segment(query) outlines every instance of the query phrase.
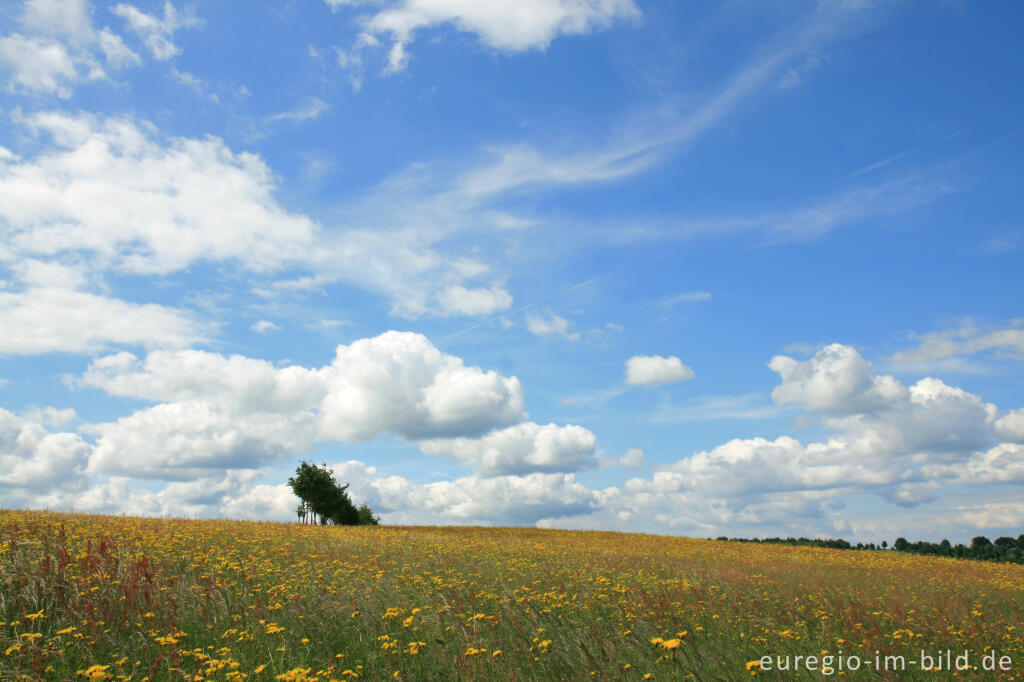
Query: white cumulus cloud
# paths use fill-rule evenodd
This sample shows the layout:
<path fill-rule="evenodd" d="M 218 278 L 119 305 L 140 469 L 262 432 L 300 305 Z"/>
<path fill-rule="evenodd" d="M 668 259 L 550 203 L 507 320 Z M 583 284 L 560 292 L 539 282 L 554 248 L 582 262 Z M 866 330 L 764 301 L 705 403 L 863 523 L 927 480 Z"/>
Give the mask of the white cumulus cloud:
<path fill-rule="evenodd" d="M 995 420 L 994 425 L 997 433 L 1002 440 L 1024 443 L 1024 408 L 1020 409 L 1012 410 L 1003 416 Z"/>
<path fill-rule="evenodd" d="M 295 366 L 276 368 L 268 362 L 239 355 L 226 356 L 216 353 L 194 350 L 152 352 L 142 361 L 131 353 L 123 352 L 97 358 L 77 381 L 79 385 L 99 388 L 111 395 L 136 398 L 157 402 L 201 402 L 223 405 L 239 415 L 259 412 L 289 414 L 314 408 L 326 396 L 328 388 L 319 370 Z"/>
<path fill-rule="evenodd" d="M 1002 411 L 972 393 L 930 377 L 908 385 L 883 383 L 891 395 L 878 400 L 878 375 L 864 369 L 850 346 L 836 346 L 815 361 L 798 395 L 810 413 L 818 412 L 827 436 L 803 442 L 791 436 L 736 438 L 657 467 L 650 473 L 598 491 L 574 479 L 573 471 L 610 466 L 644 467 L 647 457 L 638 447 L 619 457 L 598 456 L 595 434 L 582 426 L 526 423 L 519 381 L 474 367 L 442 352 L 418 334 L 391 332 L 338 347 L 334 361 L 322 367 L 276 367 L 262 360 L 192 350 L 151 352 L 143 358 L 124 352 L 97 358 L 76 384 L 158 403 L 112 422 L 79 426 L 81 434 L 97 437 L 95 447 L 76 434 L 51 432 L 77 422 L 73 411 L 45 408 L 18 415 L 0 412 L 0 493 L 14 504 L 101 511 L 293 519 L 295 499 L 284 484 L 260 478 L 262 467 L 286 460 L 324 440 L 356 441 L 386 433 L 417 442 L 423 452 L 465 463 L 474 472 L 450 481 L 417 482 L 403 475 L 381 475 L 374 466 L 353 460 L 334 465 L 338 480 L 350 483 L 353 500 L 365 501 L 389 523 L 504 524 L 653 530 L 702 535 L 836 534 L 874 540 L 913 527 L 915 515 L 935 513 L 943 531 L 962 532 L 973 518 L 995 529 L 1008 526 L 996 517 L 1024 479 L 1024 444 L 1012 442 L 1020 410 Z M 849 495 L 872 495 L 908 511 L 887 519 L 844 507 Z M 147 477 L 167 482 L 161 491 L 132 481 Z M 36 490 L 33 483 L 49 476 L 53 483 Z"/>
<path fill-rule="evenodd" d="M 276 324 L 267 320 L 259 320 L 250 326 L 251 330 L 261 334 L 269 331 L 278 330 L 281 328 Z"/>
<path fill-rule="evenodd" d="M 49 257 L 62 252 L 88 254 L 101 265 L 107 263 L 123 271 L 140 274 L 166 274 L 201 260 L 234 260 L 253 270 L 268 271 L 296 261 L 305 262 L 316 249 L 313 238 L 318 229 L 308 218 L 285 211 L 273 198 L 274 178 L 268 167 L 256 156 L 246 153 L 234 154 L 221 140 L 173 138 L 163 147 L 150 124 L 126 118 L 101 119 L 85 115 L 37 113 L 20 120 L 31 132 L 50 136 L 54 144 L 31 158 L 0 164 L 0 228 L 10 249 L 25 256 Z"/>
<path fill-rule="evenodd" d="M 782 383 L 772 391 L 773 400 L 779 405 L 798 403 L 810 411 L 857 412 L 886 406 L 906 397 L 906 389 L 890 375 L 873 375 L 871 363 L 864 360 L 854 348 L 840 344 L 832 344 L 820 350 L 809 360 L 799 361 L 787 356 L 779 355 L 772 358 L 768 366 L 780 375 Z"/>
<path fill-rule="evenodd" d="M 0 64 L 6 65 L 11 72 L 9 89 L 19 91 L 52 93 L 64 98 L 69 97 L 71 93 L 70 84 L 79 79 L 79 71 L 74 59 L 62 44 L 16 34 L 0 37 Z"/>
<path fill-rule="evenodd" d="M 68 288 L 36 286 L 18 292 L 0 291 L 0 353 L 30 355 L 57 352 L 89 353 L 103 350 L 113 345 L 140 345 L 146 347 L 181 347 L 206 340 L 209 330 L 191 315 L 176 309 L 156 304 L 137 304 Z"/>
<path fill-rule="evenodd" d="M 952 482 L 970 485 L 983 485 L 1000 483 L 1019 484 L 1024 483 L 1024 446 L 1014 443 L 1003 443 L 984 451 L 978 451 L 965 461 L 958 461 L 951 464 L 943 464 L 926 467 L 925 474 L 933 478 L 949 478 Z"/>
<path fill-rule="evenodd" d="M 576 480 L 572 473 L 545 473 L 537 472 L 522 476 L 511 475 L 488 477 L 473 475 L 452 480 L 418 484 L 400 476 L 380 477 L 374 468 L 358 462 L 348 462 L 334 467 L 339 480 L 349 481 L 354 499 L 366 500 L 375 511 L 383 512 L 386 523 L 428 523 L 470 525 L 533 525 L 545 519 L 555 519 L 593 511 L 599 502 L 599 495 Z"/>
<path fill-rule="evenodd" d="M 233 469 L 255 468 L 309 449 L 314 441 L 315 425 L 313 414 L 303 413 L 285 415 L 262 412 L 241 415 L 215 403 L 197 402 L 177 402 L 157 405 L 134 413 L 115 422 L 98 425 L 92 428 L 100 437 L 89 461 L 89 472 L 145 478 L 190 480 L 208 473 Z"/>
<path fill-rule="evenodd" d="M 504 287 L 498 284 L 492 284 L 489 288 L 480 287 L 470 288 L 460 285 L 452 285 L 439 292 L 437 297 L 440 305 L 440 314 L 445 316 L 460 315 L 472 316 L 487 315 L 507 309 L 512 306 L 513 298 Z"/>
<path fill-rule="evenodd" d="M 625 379 L 628 384 L 647 386 L 677 382 L 693 379 L 696 375 L 690 367 L 682 363 L 681 359 L 675 356 L 666 357 L 658 355 L 651 356 L 637 355 L 628 359 L 625 364 Z"/>
<path fill-rule="evenodd" d="M 254 292 L 267 297 L 300 296 L 341 280 L 390 298 L 393 313 L 404 317 L 486 315 L 510 308 L 513 299 L 500 280 L 481 281 L 489 266 L 465 257 L 448 258 L 431 248 L 451 230 L 468 229 L 473 207 L 446 207 L 447 196 L 407 195 L 397 178 L 340 214 L 337 223 L 323 227 L 306 216 L 285 210 L 276 199 L 276 177 L 260 156 L 234 151 L 218 138 L 166 138 L 149 122 L 128 117 L 110 118 L 50 112 L 14 117 L 23 130 L 52 143 L 22 157 L 4 149 L 0 153 L 0 253 L 6 260 L 75 258 L 96 272 L 112 271 L 147 276 L 167 275 L 201 263 L 233 263 L 266 280 L 257 282 Z M 284 269 L 296 270 L 290 278 L 275 280 Z"/>
<path fill-rule="evenodd" d="M 18 498 L 27 494 L 40 494 L 73 480 L 84 472 L 92 446 L 75 433 L 51 433 L 42 422 L 23 418 L 0 407 L 0 493 L 5 499 Z M 53 422 L 48 418 L 42 421 Z"/>
<path fill-rule="evenodd" d="M 100 436 L 90 470 L 110 474 L 173 478 L 187 477 L 205 469 L 254 468 L 322 441 L 363 442 L 386 432 L 410 440 L 443 437 L 473 437 L 517 423 L 525 416 L 523 389 L 518 379 L 464 364 L 461 359 L 438 351 L 422 334 L 391 332 L 338 347 L 333 363 L 316 369 L 297 366 L 277 368 L 262 360 L 193 350 L 153 351 L 142 360 L 127 351 L 97 358 L 74 385 L 100 388 L 112 395 L 137 398 L 161 403 L 113 422 L 94 425 L 91 430 Z M 539 452 L 549 455 L 547 432 L 538 437 Z"/>
<path fill-rule="evenodd" d="M 519 379 L 503 377 L 496 372 L 465 366 L 462 359 L 440 352 L 423 335 L 391 331 L 371 339 L 361 339 L 347 346 L 339 346 L 334 361 L 324 372 L 330 390 L 321 405 L 321 430 L 325 435 L 345 441 L 367 440 L 382 432 L 389 432 L 412 440 L 441 436 L 475 435 L 520 421 L 524 414 L 524 395 Z"/>
<path fill-rule="evenodd" d="M 578 341 L 581 337 L 580 333 L 576 331 L 572 331 L 573 323 L 569 320 L 549 312 L 544 316 L 533 314 L 528 314 L 525 319 L 527 330 L 531 333 L 538 336 L 559 336 L 571 341 Z"/>
<path fill-rule="evenodd" d="M 434 439 L 421 441 L 418 445 L 424 452 L 460 461 L 475 469 L 480 477 L 539 472 L 572 472 L 595 466 L 594 452 L 597 440 L 595 435 L 587 429 L 575 425 L 559 426 L 553 423 L 541 426 L 531 421 L 491 432 L 479 438 Z"/>
<path fill-rule="evenodd" d="M 929 508 L 954 530 L 970 526 L 949 500 L 962 488 L 984 489 L 990 497 L 1024 480 L 1024 447 L 1016 441 L 1018 409 L 1001 414 L 996 406 L 967 391 L 933 378 L 924 378 L 906 387 L 891 377 L 877 375 L 852 347 L 834 344 L 803 363 L 787 358 L 780 370 L 782 399 L 801 404 L 808 410 L 824 412 L 821 424 L 831 431 L 825 439 L 806 443 L 789 436 L 774 438 L 738 438 L 659 467 L 650 477 L 636 478 L 598 493 L 601 501 L 595 511 L 552 524 L 582 527 L 614 527 L 644 531 L 652 525 L 685 533 L 712 535 L 727 530 L 732 534 L 874 533 L 880 528 L 892 529 L 902 513 L 885 522 L 865 521 L 861 514 L 844 512 L 846 495 L 873 495 L 905 509 Z M 1004 527 L 1013 524 L 990 521 L 993 526 Z"/>
<path fill-rule="evenodd" d="M 84 0 L 25 0 L 19 19 L 22 31 L 0 36 L 0 68 L 9 72 L 8 90 L 30 94 L 52 94 L 62 98 L 70 97 L 73 87 L 80 82 L 109 78 L 106 69 L 117 70 L 141 63 L 140 58 L 126 46 L 121 38 L 107 27 L 97 30 L 92 23 L 90 4 Z"/>
<path fill-rule="evenodd" d="M 489 2 L 477 2 L 473 0 L 401 0 L 382 3 L 359 0 L 325 0 L 334 10 L 347 5 L 376 5 L 374 12 L 362 18 L 363 32 L 352 51 L 343 51 L 345 65 L 356 66 L 361 64 L 360 51 L 389 40 L 387 72 L 404 70 L 408 60 L 407 46 L 413 42 L 416 32 L 430 27 L 448 24 L 462 31 L 476 35 L 481 42 L 492 48 L 508 52 L 545 49 L 557 36 L 584 34 L 608 28 L 616 22 L 638 18 L 641 12 L 632 0 L 493 0 Z"/>

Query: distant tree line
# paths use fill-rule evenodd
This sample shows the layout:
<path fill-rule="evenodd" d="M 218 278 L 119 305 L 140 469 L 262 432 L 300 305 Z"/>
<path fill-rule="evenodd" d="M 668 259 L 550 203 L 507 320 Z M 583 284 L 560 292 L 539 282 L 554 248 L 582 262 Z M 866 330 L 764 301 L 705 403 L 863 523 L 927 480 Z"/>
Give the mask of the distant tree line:
<path fill-rule="evenodd" d="M 1024 563 L 1024 534 L 1020 534 L 1016 539 L 1006 536 L 1001 536 L 992 541 L 984 536 L 973 537 L 970 545 L 959 544 L 953 545 L 947 540 L 942 540 L 939 544 L 925 541 L 909 542 L 904 538 L 897 538 L 892 547 L 898 551 L 912 553 L 996 561 L 1006 561 L 1016 563 Z"/>
<path fill-rule="evenodd" d="M 804 537 L 796 538 L 791 537 L 783 538 L 779 537 L 765 538 L 755 538 L 751 539 L 743 538 L 729 538 L 725 536 L 720 536 L 716 540 L 725 541 L 779 544 L 785 544 L 795 546 L 807 546 L 824 547 L 836 549 L 850 549 L 855 548 L 848 542 L 841 539 L 813 539 Z M 857 546 L 858 549 L 864 548 Z"/>
<path fill-rule="evenodd" d="M 301 501 L 296 510 L 300 523 L 327 525 L 379 525 L 379 520 L 365 502 L 357 509 L 346 492 L 349 485 L 340 486 L 335 479 L 333 470 L 329 469 L 325 463 L 321 466 L 303 461 L 297 469 L 294 477 L 290 477 L 287 484 Z"/>
<path fill-rule="evenodd" d="M 945 539 L 938 543 L 923 541 L 910 542 L 901 536 L 893 543 L 892 549 L 901 552 L 970 559 L 1024 563 L 1024 533 L 1014 539 L 1004 535 L 991 542 L 986 536 L 977 536 L 973 538 L 970 545 L 952 544 Z M 874 543 L 858 543 L 854 545 L 842 539 L 823 539 L 780 537 L 747 539 L 719 536 L 716 540 L 725 541 L 795 545 L 842 549 L 867 550 L 886 549 L 890 546 L 883 540 L 878 546 Z"/>

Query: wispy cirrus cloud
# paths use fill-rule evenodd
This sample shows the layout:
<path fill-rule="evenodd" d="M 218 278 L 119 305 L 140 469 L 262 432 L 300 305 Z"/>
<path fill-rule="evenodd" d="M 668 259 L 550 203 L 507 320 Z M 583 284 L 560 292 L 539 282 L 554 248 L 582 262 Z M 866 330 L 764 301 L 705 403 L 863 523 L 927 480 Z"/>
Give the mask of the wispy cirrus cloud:
<path fill-rule="evenodd" d="M 1024 360 L 1024 318 L 1012 319 L 1009 325 L 980 327 L 967 317 L 954 327 L 922 334 L 911 334 L 908 339 L 917 342 L 916 346 L 892 354 L 887 360 L 894 365 L 941 366 L 947 369 L 971 369 L 963 361 L 977 356 L 1018 361 Z"/>
<path fill-rule="evenodd" d="M 681 303 L 700 302 L 711 300 L 712 296 L 711 292 L 701 291 L 693 291 L 679 294 L 666 298 L 661 301 L 661 305 L 668 307 Z"/>
<path fill-rule="evenodd" d="M 181 28 L 198 27 L 202 23 L 190 8 L 179 12 L 169 0 L 164 2 L 162 16 L 147 13 L 128 3 L 119 3 L 110 10 L 124 19 L 129 27 L 142 41 L 153 57 L 160 61 L 166 61 L 182 53 L 180 49 L 173 41 L 174 33 Z"/>
<path fill-rule="evenodd" d="M 994 253 L 1009 253 L 1024 250 L 1024 229 L 1015 229 L 1001 232 L 988 238 L 982 243 L 981 248 L 986 251 Z"/>
<path fill-rule="evenodd" d="M 765 396 L 758 394 L 704 396 L 696 398 L 686 404 L 680 405 L 665 403 L 659 406 L 652 418 L 655 422 L 694 422 L 712 420 L 756 420 L 777 418 L 782 412 L 778 407 L 767 401 Z"/>
<path fill-rule="evenodd" d="M 664 110 L 644 122 L 621 129 L 608 140 L 581 148 L 544 147 L 528 142 L 481 147 L 482 159 L 469 161 L 453 172 L 436 164 L 414 164 L 388 178 L 363 197 L 340 210 L 346 225 L 375 226 L 373 234 L 356 228 L 347 232 L 347 240 L 373 240 L 375 235 L 386 231 L 393 255 L 403 263 L 401 269 L 377 263 L 371 268 L 361 267 L 363 281 L 373 282 L 394 299 L 393 313 L 410 318 L 445 308 L 438 304 L 438 289 L 419 286 L 427 275 L 449 267 L 432 247 L 457 235 L 470 242 L 481 235 L 515 226 L 525 241 L 539 221 L 534 215 L 523 215 L 519 199 L 567 189 L 619 182 L 648 171 L 670 154 L 718 124 L 759 93 L 771 88 L 784 68 L 823 45 L 857 32 L 871 22 L 870 13 L 827 5 L 808 15 L 803 21 L 761 46 L 714 91 L 691 99 L 689 108 Z M 665 218 L 673 226 L 662 233 L 656 228 L 594 230 L 594 239 L 673 238 L 710 232 L 760 230 L 777 239 L 811 238 L 873 212 L 908 210 L 941 194 L 940 189 L 910 179 L 880 187 L 857 188 L 808 208 L 762 216 L 701 220 Z M 494 288 L 494 279 L 471 288 L 480 294 Z M 491 311 L 511 308 L 512 298 L 499 297 L 509 305 Z"/>
<path fill-rule="evenodd" d="M 271 123 L 284 121 L 289 122 L 299 122 L 317 119 L 331 109 L 330 105 L 318 98 L 313 97 L 307 100 L 294 109 L 278 113 L 271 116 L 267 119 Z"/>
<path fill-rule="evenodd" d="M 873 220 L 908 213 L 970 189 L 966 183 L 949 179 L 945 165 L 913 170 L 877 183 L 863 183 L 806 199 L 791 207 L 749 211 L 743 214 L 700 216 L 685 215 L 648 217 L 642 222 L 610 218 L 601 226 L 592 228 L 592 238 L 613 243 L 668 240 L 673 241 L 734 235 L 746 233 L 761 236 L 754 245 L 763 246 L 795 242 L 809 242 L 841 229 L 847 229 Z"/>
<path fill-rule="evenodd" d="M 391 313 L 402 317 L 488 315 L 511 309 L 515 299 L 505 286 L 501 254 L 480 247 L 494 230 L 514 230 L 529 240 L 537 217 L 520 214 L 517 198 L 575 187 L 617 182 L 649 170 L 670 152 L 714 126 L 763 89 L 792 61 L 856 28 L 859 14 L 830 8 L 812 12 L 803 22 L 762 46 L 715 90 L 686 110 L 673 112 L 647 125 L 625 129 L 601 144 L 572 149 L 543 148 L 527 142 L 485 146 L 472 162 L 460 164 L 414 164 L 388 178 L 367 193 L 341 206 L 329 226 L 283 210 L 273 196 L 273 174 L 259 156 L 234 152 L 216 140 L 177 140 L 162 145 L 146 122 L 99 121 L 60 115 L 36 116 L 27 120 L 34 129 L 48 131 L 65 150 L 8 165 L 8 173 L 55 174 L 65 159 L 97 142 L 104 151 L 100 173 L 89 179 L 96 191 L 77 194 L 64 187 L 61 215 L 19 222 L 19 241 L 26 249 L 43 231 L 60 231 L 60 242 L 80 247 L 125 270 L 154 273 L 178 270 L 197 260 L 233 260 L 249 269 L 271 274 L 286 267 L 298 267 L 322 285 L 343 280 L 391 299 Z M 914 206 L 915 188 L 900 183 L 890 188 L 857 190 L 812 208 L 768 216 L 685 223 L 674 235 L 703 230 L 761 229 L 780 238 L 810 238 L 871 212 L 863 207 Z M 133 219 L 113 223 L 97 220 L 98 197 L 111 187 L 136 187 L 139 178 L 153 176 L 140 170 L 187 157 L 204 160 L 187 179 L 179 169 L 161 176 L 176 187 L 137 187 L 128 195 L 148 203 L 156 199 L 174 222 Z M 221 177 L 236 177 L 251 189 L 218 198 L 213 209 L 251 216 L 270 239 L 234 241 L 231 230 L 209 230 L 219 211 L 197 218 L 202 201 L 184 201 L 186 185 L 225 187 Z M 176 29 L 197 24 L 195 17 L 165 4 L 162 18 L 123 4 L 115 8 L 143 38 L 156 57 L 167 60 L 178 50 L 171 40 Z M 308 120 L 322 114 L 328 105 L 314 98 L 301 107 L 275 115 L 275 121 Z M 465 253 L 442 252 L 438 245 L 458 239 L 466 246 Z M 252 242 L 262 244 L 260 263 L 250 248 Z M 256 284 L 259 290 L 276 289 L 274 281 Z M 86 179 L 70 174 L 71 181 L 84 188 Z"/>

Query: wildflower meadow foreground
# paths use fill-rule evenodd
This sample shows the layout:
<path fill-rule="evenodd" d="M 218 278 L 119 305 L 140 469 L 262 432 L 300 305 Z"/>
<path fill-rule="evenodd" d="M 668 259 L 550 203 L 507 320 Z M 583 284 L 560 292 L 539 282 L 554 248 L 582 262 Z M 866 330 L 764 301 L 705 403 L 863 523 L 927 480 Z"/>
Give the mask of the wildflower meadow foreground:
<path fill-rule="evenodd" d="M 849 551 L 612 533 L 555 531 L 526 528 L 354 527 L 97 516 L 0 510 L 0 679 L 185 680 L 405 679 L 410 680 L 645 680 L 815 679 L 837 675 L 857 679 L 1024 679 L 1024 566 L 916 556 L 883 551 Z"/>

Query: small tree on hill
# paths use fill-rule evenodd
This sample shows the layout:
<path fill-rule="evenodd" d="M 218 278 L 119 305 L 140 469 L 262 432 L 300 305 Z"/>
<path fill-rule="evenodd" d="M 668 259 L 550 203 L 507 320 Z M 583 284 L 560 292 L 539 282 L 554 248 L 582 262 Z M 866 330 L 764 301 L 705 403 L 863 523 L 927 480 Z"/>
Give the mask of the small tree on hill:
<path fill-rule="evenodd" d="M 358 521 L 359 525 L 379 525 L 380 518 L 374 515 L 369 506 L 365 502 L 358 508 Z"/>
<path fill-rule="evenodd" d="M 288 479 L 288 484 L 292 489 L 293 493 L 301 499 L 313 523 L 326 524 L 336 503 L 338 487 L 334 479 L 332 471 L 327 468 L 325 463 L 322 468 L 310 463 L 303 461 L 296 471 L 296 475 Z"/>
<path fill-rule="evenodd" d="M 377 524 L 380 520 L 375 518 L 365 502 L 358 511 L 346 492 L 348 485 L 339 486 L 335 480 L 333 470 L 329 469 L 325 463 L 320 466 L 303 461 L 296 470 L 296 475 L 287 480 L 294 494 L 303 500 L 297 511 L 300 520 L 304 520 L 308 514 L 313 523 L 342 525 Z"/>

